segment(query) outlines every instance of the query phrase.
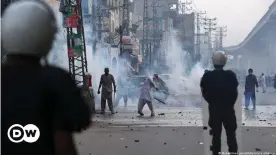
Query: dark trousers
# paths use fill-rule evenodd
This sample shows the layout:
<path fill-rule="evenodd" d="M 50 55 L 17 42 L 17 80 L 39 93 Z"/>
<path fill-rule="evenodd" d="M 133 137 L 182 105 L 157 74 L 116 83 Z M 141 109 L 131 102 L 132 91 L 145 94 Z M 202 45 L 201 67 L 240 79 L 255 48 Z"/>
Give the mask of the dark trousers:
<path fill-rule="evenodd" d="M 222 124 L 224 127 L 226 132 L 228 148 L 230 148 L 228 150 L 229 152 L 234 154 L 237 153 L 238 149 L 237 141 L 236 138 L 236 134 L 237 124 L 236 119 L 235 112 L 233 107 L 210 107 L 209 105 L 209 122 L 208 122 L 212 132 L 211 132 L 213 136 L 212 143 L 212 149 L 213 155 L 219 155 L 219 152 L 221 152 L 221 140 Z"/>
<path fill-rule="evenodd" d="M 106 108 L 106 101 L 107 99 L 109 109 L 112 113 L 113 112 L 113 108 L 112 97 L 111 96 L 106 98 L 102 97 L 101 98 L 101 111 L 104 112 Z"/>

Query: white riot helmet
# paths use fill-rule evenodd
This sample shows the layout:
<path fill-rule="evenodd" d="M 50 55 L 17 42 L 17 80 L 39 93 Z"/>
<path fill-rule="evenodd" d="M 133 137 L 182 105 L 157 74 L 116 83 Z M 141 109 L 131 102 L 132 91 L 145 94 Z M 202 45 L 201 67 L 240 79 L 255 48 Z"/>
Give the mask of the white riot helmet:
<path fill-rule="evenodd" d="M 213 65 L 224 66 L 225 66 L 226 62 L 227 62 L 227 58 L 226 54 L 222 51 L 216 51 L 213 55 L 212 59 L 213 63 Z"/>
<path fill-rule="evenodd" d="M 26 0 L 22 1 L 18 1 L 11 4 L 5 11 L 2 17 L 1 41 L 2 43 L 3 49 L 7 54 L 22 55 L 33 55 L 41 57 L 46 56 L 50 51 L 57 29 L 56 21 L 54 13 L 50 7 L 45 2 L 32 0 Z"/>

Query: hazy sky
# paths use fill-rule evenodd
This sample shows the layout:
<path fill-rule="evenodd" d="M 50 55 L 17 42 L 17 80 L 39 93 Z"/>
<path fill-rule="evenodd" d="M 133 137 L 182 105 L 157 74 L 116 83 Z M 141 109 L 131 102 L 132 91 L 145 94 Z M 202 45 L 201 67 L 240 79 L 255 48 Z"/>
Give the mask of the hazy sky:
<path fill-rule="evenodd" d="M 227 36 L 225 39 L 224 45 L 227 46 L 236 45 L 240 43 L 245 38 L 258 22 L 266 12 L 274 0 L 193 0 L 195 5 L 198 10 L 206 10 L 208 17 L 217 17 L 219 25 L 227 25 Z"/>

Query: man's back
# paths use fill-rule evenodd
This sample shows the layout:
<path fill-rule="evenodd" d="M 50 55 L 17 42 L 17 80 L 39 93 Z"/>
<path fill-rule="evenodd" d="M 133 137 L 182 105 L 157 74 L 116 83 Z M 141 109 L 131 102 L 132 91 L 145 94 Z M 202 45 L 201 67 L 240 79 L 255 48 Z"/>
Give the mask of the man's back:
<path fill-rule="evenodd" d="M 36 154 L 45 155 L 54 155 L 54 132 L 57 130 L 64 130 L 70 132 L 88 126 L 90 117 L 88 109 L 84 102 L 80 96 L 80 91 L 77 89 L 69 74 L 60 69 L 52 67 L 44 67 L 37 65 L 8 66 L 2 66 L 2 73 L 1 77 L 2 89 L 1 93 L 2 99 L 2 113 L 1 111 L 2 119 L 2 153 L 12 155 L 19 154 L 38 155 Z M 11 143 L 6 135 L 9 127 L 14 124 L 19 124 L 23 126 L 30 124 L 36 125 L 40 131 L 40 137 L 36 143 L 28 143 L 24 142 L 18 143 Z M 76 113 L 81 112 L 81 115 Z M 73 102 L 77 102 L 74 105 Z"/>
<path fill-rule="evenodd" d="M 255 86 L 258 86 L 258 82 L 256 76 L 254 74 L 250 74 L 246 76 L 245 89 L 246 92 L 255 92 Z"/>
<path fill-rule="evenodd" d="M 101 76 L 102 87 L 104 92 L 105 91 L 112 92 L 112 84 L 114 80 L 114 79 L 113 75 L 109 74 L 108 75 L 104 74 Z"/>
<path fill-rule="evenodd" d="M 238 93 L 237 86 L 238 88 L 238 82 L 235 74 L 231 71 L 217 70 L 213 70 L 215 71 L 209 71 L 204 74 L 201 80 L 201 85 L 203 96 L 207 102 L 211 105 L 223 105 L 221 106 L 230 105 L 234 105 L 236 101 Z"/>

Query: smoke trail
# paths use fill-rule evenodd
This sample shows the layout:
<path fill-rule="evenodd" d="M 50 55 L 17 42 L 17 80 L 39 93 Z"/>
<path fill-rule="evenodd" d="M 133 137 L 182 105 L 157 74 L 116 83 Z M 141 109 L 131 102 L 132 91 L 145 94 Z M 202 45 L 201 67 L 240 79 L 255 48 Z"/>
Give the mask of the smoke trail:
<path fill-rule="evenodd" d="M 191 94 L 200 95 L 199 81 L 204 71 L 200 64 L 196 64 L 192 69 L 191 68 L 191 61 L 187 52 L 181 49 L 181 44 L 176 37 L 177 31 L 172 31 L 168 38 L 170 50 L 167 51 L 167 64 L 171 71 L 171 79 L 167 81 L 168 86 L 171 91 L 177 93 L 188 95 L 193 95 Z M 88 72 L 92 74 L 92 84 L 94 91 L 97 90 L 101 76 L 105 67 L 110 67 L 110 73 L 114 75 L 115 79 L 119 75 L 124 75 L 127 68 L 125 63 L 118 63 L 123 61 L 118 59 L 119 48 L 112 48 L 109 46 L 100 46 L 98 47 L 95 55 L 93 55 L 92 46 L 92 42 L 95 37 L 92 32 L 91 24 L 84 25 L 86 45 L 86 50 L 88 65 Z M 66 38 L 62 24 L 62 15 L 59 11 L 59 5 L 52 5 L 57 17 L 59 30 L 51 53 L 49 56 L 50 63 L 57 66 L 68 70 L 68 58 L 67 51 Z M 112 59 L 115 57 L 117 64 L 116 65 L 112 64 Z M 187 70 L 190 69 L 192 70 L 188 75 Z M 149 73 L 147 76 L 151 76 Z M 110 52 L 112 56 L 110 56 Z"/>
<path fill-rule="evenodd" d="M 200 95 L 200 88 L 199 86 L 200 80 L 204 72 L 204 69 L 202 68 L 200 63 L 198 63 L 194 66 L 190 65 L 193 63 L 188 53 L 181 48 L 181 44 L 177 38 L 177 31 L 173 30 L 169 35 L 168 39 L 170 50 L 167 51 L 167 64 L 169 67 L 171 71 L 171 77 L 167 84 L 172 92 L 181 94 L 186 95 Z M 191 73 L 186 71 L 191 70 Z"/>

